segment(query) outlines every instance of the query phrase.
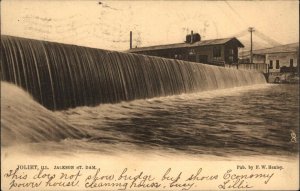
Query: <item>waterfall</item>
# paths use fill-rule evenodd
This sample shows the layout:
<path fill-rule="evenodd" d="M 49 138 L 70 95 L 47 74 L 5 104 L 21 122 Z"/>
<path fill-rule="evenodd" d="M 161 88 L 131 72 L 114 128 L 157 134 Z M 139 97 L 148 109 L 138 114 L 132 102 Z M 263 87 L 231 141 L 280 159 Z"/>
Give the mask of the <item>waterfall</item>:
<path fill-rule="evenodd" d="M 263 74 L 257 72 L 220 67 L 178 60 L 169 59 L 97 49 L 78 46 L 2 35 L 1 38 L 1 80 L 13 83 L 21 87 L 32 95 L 34 99 L 47 108 L 53 110 L 65 109 L 83 105 L 92 106 L 104 103 L 115 103 L 129 100 L 150 98 L 158 96 L 165 96 L 184 93 L 188 93 L 241 86 L 262 83 L 266 83 Z"/>

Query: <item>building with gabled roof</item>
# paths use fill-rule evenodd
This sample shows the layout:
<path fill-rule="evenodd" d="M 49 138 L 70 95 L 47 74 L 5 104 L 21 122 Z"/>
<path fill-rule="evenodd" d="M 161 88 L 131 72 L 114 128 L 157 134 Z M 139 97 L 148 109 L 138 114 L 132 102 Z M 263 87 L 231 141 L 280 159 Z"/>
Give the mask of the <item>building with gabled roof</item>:
<path fill-rule="evenodd" d="M 268 65 L 269 65 L 269 72 L 272 73 L 286 72 L 293 71 L 298 71 L 299 65 L 299 43 L 290 43 L 292 44 L 288 44 L 267 48 L 263 49 L 253 50 L 253 62 L 256 63 L 264 63 Z M 250 53 L 248 50 L 247 52 L 243 52 L 239 54 L 240 59 L 240 63 L 249 63 L 250 61 Z"/>
<path fill-rule="evenodd" d="M 170 44 L 153 46 L 145 47 L 133 48 L 127 51 L 127 52 L 131 53 L 162 57 L 172 59 L 176 59 L 194 62 L 209 64 L 217 65 L 234 64 L 238 64 L 238 49 L 245 46 L 236 38 L 228 38 L 205 40 L 201 40 L 200 34 L 196 33 L 195 34 L 187 35 L 186 37 L 186 41 L 182 43 Z"/>

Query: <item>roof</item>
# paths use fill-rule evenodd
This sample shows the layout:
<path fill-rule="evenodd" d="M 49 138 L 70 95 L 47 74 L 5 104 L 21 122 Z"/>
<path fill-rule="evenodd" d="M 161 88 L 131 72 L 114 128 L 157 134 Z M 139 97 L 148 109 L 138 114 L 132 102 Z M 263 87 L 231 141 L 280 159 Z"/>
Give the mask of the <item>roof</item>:
<path fill-rule="evenodd" d="M 299 51 L 299 43 L 297 42 L 298 43 L 294 43 L 283 45 L 278 46 L 269 48 L 261 49 L 257 50 L 253 50 L 253 54 L 260 54 L 262 55 L 276 53 L 284 53 L 295 52 Z M 248 56 L 250 55 L 250 51 L 245 51 L 247 52 L 241 52 L 240 55 L 241 56 L 243 57 Z"/>
<path fill-rule="evenodd" d="M 222 38 L 224 39 L 219 39 L 205 40 L 192 43 L 179 43 L 173 44 L 159 45 L 146 47 L 134 48 L 127 51 L 130 52 L 134 52 L 147 51 L 156 50 L 171 49 L 182 48 L 197 47 L 213 45 L 220 45 L 225 44 L 231 41 L 236 41 L 234 42 L 238 43 L 238 47 L 244 47 L 244 46 L 238 39 L 234 38 Z"/>

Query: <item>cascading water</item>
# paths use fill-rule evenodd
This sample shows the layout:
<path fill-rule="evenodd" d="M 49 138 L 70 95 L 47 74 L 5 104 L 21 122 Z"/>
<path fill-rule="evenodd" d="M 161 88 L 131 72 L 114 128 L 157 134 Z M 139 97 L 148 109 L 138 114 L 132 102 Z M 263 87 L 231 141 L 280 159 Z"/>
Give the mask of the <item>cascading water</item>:
<path fill-rule="evenodd" d="M 77 127 L 70 124 L 64 119 L 59 117 L 53 112 L 48 110 L 33 100 L 28 93 L 17 87 L 12 84 L 1 82 L 1 145 L 5 146 L 15 144 L 32 142 L 49 141 L 59 141 L 68 138 L 72 138 L 76 139 L 89 137 L 87 133 L 83 130 Z"/>
<path fill-rule="evenodd" d="M 262 83 L 266 83 L 264 75 L 256 72 L 225 68 L 183 61 L 140 55 L 110 51 L 43 41 L 1 35 L 1 80 L 14 83 L 21 87 L 31 94 L 37 101 L 46 107 L 53 110 L 62 109 L 85 105 L 90 106 L 102 103 L 113 103 L 137 99 L 151 98 L 153 97 L 195 92 L 248 85 Z"/>

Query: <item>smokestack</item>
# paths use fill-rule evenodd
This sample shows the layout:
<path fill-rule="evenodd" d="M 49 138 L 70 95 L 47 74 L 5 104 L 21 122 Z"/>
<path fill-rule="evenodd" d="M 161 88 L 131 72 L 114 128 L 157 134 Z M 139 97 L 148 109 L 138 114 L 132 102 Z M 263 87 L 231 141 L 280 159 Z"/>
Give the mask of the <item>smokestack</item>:
<path fill-rule="evenodd" d="M 192 45 L 193 41 L 193 29 L 191 32 L 191 41 L 190 41 Z"/>
<path fill-rule="evenodd" d="M 132 31 L 130 31 L 130 49 L 132 49 Z"/>

